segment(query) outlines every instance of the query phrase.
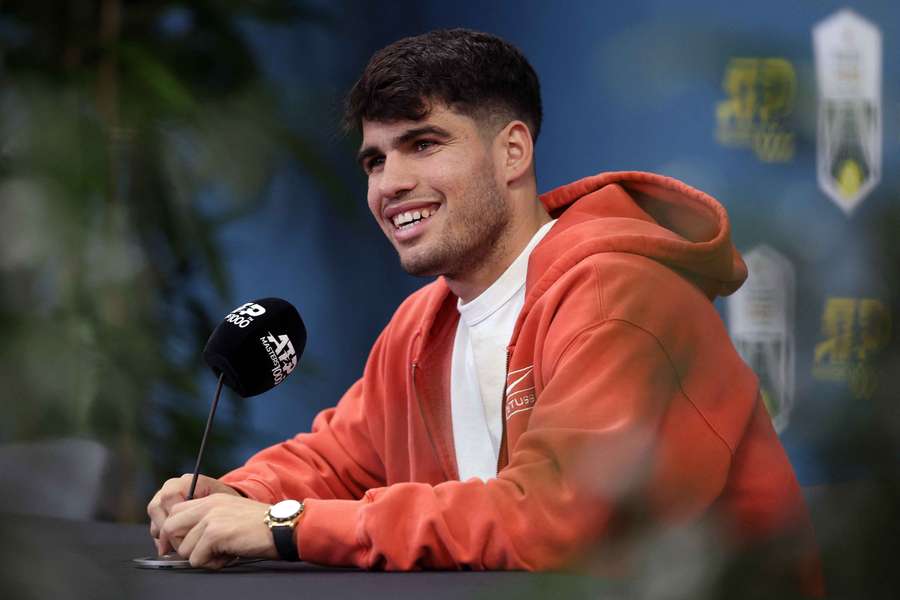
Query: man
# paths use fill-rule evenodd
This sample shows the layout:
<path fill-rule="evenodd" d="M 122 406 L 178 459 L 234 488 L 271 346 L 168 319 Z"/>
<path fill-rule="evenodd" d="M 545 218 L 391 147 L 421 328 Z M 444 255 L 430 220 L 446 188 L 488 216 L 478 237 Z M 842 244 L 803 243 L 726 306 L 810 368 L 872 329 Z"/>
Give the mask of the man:
<path fill-rule="evenodd" d="M 334 408 L 317 415 L 312 431 L 265 450 L 219 480 L 201 478 L 195 500 L 184 502 L 190 476 L 168 481 L 150 502 L 151 532 L 161 553 L 174 548 L 194 565 L 218 567 L 234 557 L 301 558 L 318 563 L 398 570 L 421 568 L 546 569 L 561 566 L 591 549 L 625 545 L 631 534 L 699 523 L 714 523 L 722 541 L 741 547 L 796 531 L 808 535 L 808 520 L 795 477 L 760 399 L 756 378 L 736 354 L 710 300 L 737 289 L 747 272 L 730 239 L 726 212 L 712 198 L 675 180 L 647 173 L 606 173 L 575 182 L 538 198 L 533 158 L 542 119 L 538 79 L 524 57 L 506 42 L 482 33 L 452 29 L 404 39 L 376 53 L 348 97 L 346 122 L 361 129 L 360 163 L 368 177 L 368 206 L 410 274 L 440 277 L 406 299 L 374 345 L 363 375 Z M 807 566 L 815 571 L 814 551 Z"/>

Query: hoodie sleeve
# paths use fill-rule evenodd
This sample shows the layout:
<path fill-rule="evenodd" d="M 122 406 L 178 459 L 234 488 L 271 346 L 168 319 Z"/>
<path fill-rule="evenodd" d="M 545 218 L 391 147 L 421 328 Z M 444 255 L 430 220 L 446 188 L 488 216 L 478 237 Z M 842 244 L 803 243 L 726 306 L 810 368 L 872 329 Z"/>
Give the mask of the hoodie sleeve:
<path fill-rule="evenodd" d="M 367 412 L 363 408 L 363 385 L 360 379 L 345 394 L 337 406 L 320 412 L 314 420 L 311 433 L 302 433 L 287 441 L 270 447 L 256 454 L 243 466 L 226 474 L 220 480 L 247 496 L 260 501 L 273 503 L 286 498 L 357 499 L 362 497 L 366 490 L 384 485 L 385 479 L 384 470 L 379 453 L 373 444 Z"/>
<path fill-rule="evenodd" d="M 728 447 L 705 424 L 680 389 L 675 371 L 654 337 L 632 324 L 609 320 L 581 332 L 562 350 L 530 416 L 528 427 L 510 450 L 510 461 L 493 480 L 448 481 L 442 484 L 402 483 L 370 490 L 359 500 L 310 499 L 298 528 L 298 542 L 303 559 L 326 564 L 402 570 L 421 568 L 442 569 L 545 569 L 557 567 L 595 544 L 616 541 L 633 523 L 676 515 L 694 515 L 708 508 L 723 487 L 730 458 Z M 658 432 L 663 427 L 684 430 L 661 442 Z"/>

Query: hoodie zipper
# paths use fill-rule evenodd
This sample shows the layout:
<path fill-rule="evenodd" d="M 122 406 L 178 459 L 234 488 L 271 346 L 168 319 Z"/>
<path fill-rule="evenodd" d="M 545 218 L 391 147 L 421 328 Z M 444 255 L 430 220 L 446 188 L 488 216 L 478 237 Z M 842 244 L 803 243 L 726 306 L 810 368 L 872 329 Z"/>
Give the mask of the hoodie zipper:
<path fill-rule="evenodd" d="M 501 410 L 500 414 L 501 418 L 502 430 L 501 440 L 498 454 L 496 471 L 498 475 L 501 469 L 501 465 L 507 442 L 507 430 L 505 412 L 506 396 L 506 392 L 511 354 L 509 347 L 506 348 L 505 375 L 503 381 L 503 386 L 501 392 Z"/>
<path fill-rule="evenodd" d="M 412 381 L 413 399 L 419 409 L 420 417 L 422 420 L 427 436 L 439 465 L 447 480 L 451 480 L 451 475 L 447 471 L 445 465 L 446 461 L 442 458 L 432 433 L 431 428 L 425 414 L 424 409 L 419 397 L 416 382 L 416 372 L 419 367 L 418 363 L 414 360 L 411 364 L 411 375 Z"/>

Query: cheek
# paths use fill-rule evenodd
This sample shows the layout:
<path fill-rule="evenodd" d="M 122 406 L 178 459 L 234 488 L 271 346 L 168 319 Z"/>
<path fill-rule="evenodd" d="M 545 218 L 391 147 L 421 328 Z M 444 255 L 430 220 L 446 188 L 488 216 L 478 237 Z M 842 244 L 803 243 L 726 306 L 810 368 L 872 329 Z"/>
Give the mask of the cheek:
<path fill-rule="evenodd" d="M 496 179 L 496 172 L 495 163 L 489 154 L 472 152 L 471 155 L 463 157 L 437 174 L 445 186 L 458 190 L 465 190 L 473 188 L 483 187 L 488 182 L 493 183 Z"/>
<path fill-rule="evenodd" d="M 370 185 L 367 192 L 367 204 L 369 209 L 376 221 L 380 221 L 380 204 L 378 201 L 377 197 L 373 192 L 371 185 Z"/>

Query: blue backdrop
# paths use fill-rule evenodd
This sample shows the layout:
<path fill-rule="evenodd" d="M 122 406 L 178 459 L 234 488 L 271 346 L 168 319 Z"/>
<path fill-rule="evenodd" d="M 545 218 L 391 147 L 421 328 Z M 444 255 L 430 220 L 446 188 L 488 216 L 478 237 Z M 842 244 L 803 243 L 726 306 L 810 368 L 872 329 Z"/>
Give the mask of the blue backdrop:
<path fill-rule="evenodd" d="M 339 101 L 375 50 L 400 37 L 442 27 L 467 27 L 498 34 L 521 48 L 541 77 L 546 121 L 537 148 L 539 190 L 544 191 L 585 176 L 608 170 L 651 170 L 675 177 L 713 194 L 730 211 L 735 242 L 742 252 L 766 243 L 794 265 L 797 291 L 790 325 L 797 344 L 793 368 L 795 407 L 781 436 L 804 484 L 847 478 L 865 470 L 867 460 L 850 447 L 836 452 L 832 442 L 848 429 L 878 427 L 898 381 L 885 364 L 897 355 L 891 322 L 897 323 L 898 161 L 900 157 L 900 4 L 884 1 L 845 3 L 828 1 L 728 3 L 706 1 L 609 3 L 605 2 L 398 2 L 387 7 L 348 0 L 335 9 L 343 23 L 335 30 L 309 25 L 309 30 L 260 28 L 246 30 L 282 92 L 297 127 L 311 133 L 342 171 L 359 201 L 348 209 L 335 208 L 303 174 L 286 167 L 273 182 L 264 210 L 228 229 L 223 236 L 235 285 L 235 303 L 268 295 L 284 296 L 298 306 L 310 329 L 304 371 L 264 397 L 251 400 L 249 416 L 258 435 L 239 449 L 235 461 L 245 460 L 253 450 L 307 429 L 316 411 L 333 404 L 360 373 L 371 344 L 403 297 L 425 282 L 406 276 L 365 208 L 365 181 L 353 164 L 354 141 L 338 135 Z M 880 27 L 882 38 L 882 181 L 848 217 L 821 189 L 816 180 L 817 104 L 812 27 L 845 6 Z M 330 118 L 303 111 L 312 92 L 295 86 L 301 76 L 320 82 L 317 101 L 331 107 Z"/>

